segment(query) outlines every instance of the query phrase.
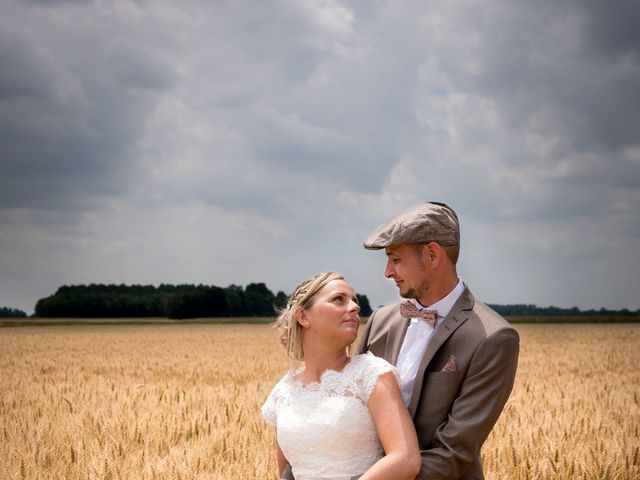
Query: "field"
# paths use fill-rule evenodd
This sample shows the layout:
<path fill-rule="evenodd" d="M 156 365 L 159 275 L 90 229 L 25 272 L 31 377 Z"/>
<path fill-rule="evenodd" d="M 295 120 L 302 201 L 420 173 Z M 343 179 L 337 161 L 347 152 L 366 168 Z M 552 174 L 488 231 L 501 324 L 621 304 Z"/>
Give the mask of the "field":
<path fill-rule="evenodd" d="M 0 479 L 275 479 L 274 434 L 261 419 L 259 406 L 286 367 L 282 352 L 276 345 L 274 332 L 268 325 L 107 325 L 0 328 Z M 640 325 L 575 325 L 516 325 L 521 335 L 521 355 L 515 388 L 503 414 L 482 450 L 487 479 L 639 479 L 640 471 Z"/>

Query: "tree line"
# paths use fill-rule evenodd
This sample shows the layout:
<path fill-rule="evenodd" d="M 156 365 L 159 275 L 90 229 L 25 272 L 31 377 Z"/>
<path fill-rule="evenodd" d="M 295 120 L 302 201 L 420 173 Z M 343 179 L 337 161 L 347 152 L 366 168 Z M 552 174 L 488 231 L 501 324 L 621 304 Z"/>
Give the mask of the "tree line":
<path fill-rule="evenodd" d="M 275 294 L 263 283 L 250 283 L 245 288 L 232 284 L 225 288 L 215 286 L 186 284 L 176 285 L 162 284 L 158 286 L 148 285 L 132 285 L 98 284 L 62 286 L 51 296 L 38 300 L 35 307 L 35 316 L 42 317 L 165 317 L 175 319 L 181 319 L 207 317 L 271 317 L 277 314 L 277 310 L 286 306 L 288 296 L 281 290 Z M 371 315 L 371 308 L 366 295 L 357 294 L 362 316 Z"/>
<path fill-rule="evenodd" d="M 21 310 L 14 308 L 4 307 L 0 307 L 0 318 L 10 317 L 13 318 L 21 317 L 25 317 L 27 316 L 25 312 Z"/>
<path fill-rule="evenodd" d="M 48 317 L 160 317 L 176 318 L 264 316 L 269 317 L 275 315 L 276 309 L 286 306 L 287 296 L 282 290 L 275 294 L 263 283 L 251 283 L 244 288 L 233 284 L 225 288 L 214 286 L 183 284 L 179 285 L 163 284 L 157 287 L 150 285 L 109 285 L 97 284 L 60 287 L 54 295 L 38 300 L 35 309 L 35 316 Z M 598 309 L 581 310 L 577 307 L 565 308 L 552 306 L 540 307 L 533 304 L 488 304 L 493 310 L 506 317 L 601 317 L 606 316 L 629 317 L 640 317 L 640 309 L 635 311 L 627 309 L 614 310 L 602 308 Z M 0 307 L 0 317 L 27 317 L 26 312 L 15 308 Z M 366 295 L 357 294 L 363 318 L 373 312 Z"/>
<path fill-rule="evenodd" d="M 569 317 L 573 316 L 590 317 L 614 316 L 623 317 L 627 317 L 640 316 L 640 310 L 632 311 L 626 308 L 619 310 L 610 310 L 605 308 L 585 310 L 581 310 L 577 307 L 563 308 L 553 306 L 545 307 L 541 307 L 531 304 L 519 304 L 507 305 L 489 304 L 490 307 L 502 316 L 530 316 Z"/>

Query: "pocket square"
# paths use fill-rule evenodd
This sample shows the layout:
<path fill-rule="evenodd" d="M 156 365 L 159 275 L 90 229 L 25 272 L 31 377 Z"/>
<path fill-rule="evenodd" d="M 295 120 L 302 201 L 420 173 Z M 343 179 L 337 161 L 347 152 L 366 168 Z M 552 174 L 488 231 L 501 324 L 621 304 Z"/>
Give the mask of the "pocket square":
<path fill-rule="evenodd" d="M 442 369 L 441 372 L 455 372 L 457 369 L 455 356 L 452 354 L 447 362 Z"/>

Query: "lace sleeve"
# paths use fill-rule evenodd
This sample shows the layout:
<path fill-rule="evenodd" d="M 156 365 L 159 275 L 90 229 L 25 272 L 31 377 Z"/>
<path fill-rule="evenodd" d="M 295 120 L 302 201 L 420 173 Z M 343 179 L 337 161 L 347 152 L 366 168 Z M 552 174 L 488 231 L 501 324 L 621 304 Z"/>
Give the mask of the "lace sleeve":
<path fill-rule="evenodd" d="M 283 384 L 286 379 L 286 375 L 275 385 L 271 392 L 262 406 L 261 411 L 262 415 L 266 422 L 275 427 L 277 423 L 277 415 L 279 403 L 281 399 L 283 387 Z"/>
<path fill-rule="evenodd" d="M 382 358 L 373 355 L 372 353 L 368 352 L 367 354 L 363 354 L 363 367 L 361 371 L 361 375 L 358 383 L 360 384 L 362 397 L 367 402 L 378 382 L 380 376 L 389 372 L 393 372 L 396 380 L 399 384 L 399 375 L 397 369 L 391 364 Z"/>

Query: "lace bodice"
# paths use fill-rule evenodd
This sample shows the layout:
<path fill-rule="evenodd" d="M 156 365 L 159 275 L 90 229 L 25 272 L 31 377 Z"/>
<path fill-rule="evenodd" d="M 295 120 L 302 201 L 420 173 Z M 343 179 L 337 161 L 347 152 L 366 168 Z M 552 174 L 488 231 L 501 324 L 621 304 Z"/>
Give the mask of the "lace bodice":
<path fill-rule="evenodd" d="M 363 473 L 380 458 L 384 455 L 367 403 L 381 375 L 390 371 L 394 372 L 397 381 L 397 371 L 390 363 L 370 353 L 354 356 L 340 373 L 330 369 L 323 373 L 319 382 L 304 386 L 296 377 L 297 372 L 288 372 L 275 386 L 262 407 L 262 413 L 267 422 L 275 426 L 279 446 L 290 463 L 296 480 L 346 480 Z"/>

